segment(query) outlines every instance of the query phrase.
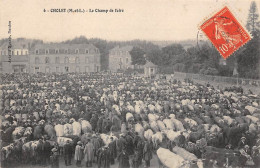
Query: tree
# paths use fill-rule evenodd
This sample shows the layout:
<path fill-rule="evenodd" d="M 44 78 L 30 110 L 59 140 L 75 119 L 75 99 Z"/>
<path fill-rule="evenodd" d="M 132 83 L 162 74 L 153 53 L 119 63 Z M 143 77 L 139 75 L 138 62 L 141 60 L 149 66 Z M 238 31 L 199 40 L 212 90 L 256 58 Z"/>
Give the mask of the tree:
<path fill-rule="evenodd" d="M 162 58 L 162 65 L 166 66 L 171 65 L 173 65 L 177 63 L 182 63 L 183 57 L 184 59 L 183 55 L 185 54 L 185 51 L 182 45 L 178 44 L 172 44 L 172 45 L 164 47 L 163 49 L 162 47 L 162 53 L 163 51 Z"/>
<path fill-rule="evenodd" d="M 247 28 L 250 32 L 254 32 L 259 29 L 260 23 L 258 20 L 259 15 L 258 12 L 257 8 L 256 3 L 255 1 L 252 1 L 250 6 L 248 18 L 246 28 L 247 26 Z"/>
<path fill-rule="evenodd" d="M 162 57 L 163 53 L 162 50 L 161 50 L 158 48 L 154 49 L 152 49 L 152 50 L 148 52 L 146 56 L 147 56 L 147 59 L 156 65 L 162 65 L 163 63 Z"/>
<path fill-rule="evenodd" d="M 252 40 L 248 42 L 245 46 L 245 50 L 244 50 L 237 56 L 238 70 L 239 76 L 249 78 L 258 78 L 260 77 L 259 70 L 258 72 L 259 68 L 260 54 L 259 56 L 260 50 L 259 48 L 260 44 L 260 33 L 256 31 Z"/>
<path fill-rule="evenodd" d="M 133 48 L 130 52 L 132 63 L 130 64 L 135 65 L 144 65 L 146 63 L 145 56 L 144 58 L 145 53 L 141 48 L 137 47 L 133 47 Z"/>
<path fill-rule="evenodd" d="M 255 4 L 254 0 L 251 4 L 249 11 L 249 14 L 247 22 L 247 28 L 251 33 L 253 37 L 244 47 L 244 49 L 237 55 L 237 59 L 238 69 L 239 76 L 249 78 L 259 78 L 260 76 L 259 61 L 260 63 L 260 54 L 259 56 L 260 50 L 259 48 L 260 44 L 260 26 L 259 21 L 258 19 L 259 15 L 257 12 L 256 2 Z"/>

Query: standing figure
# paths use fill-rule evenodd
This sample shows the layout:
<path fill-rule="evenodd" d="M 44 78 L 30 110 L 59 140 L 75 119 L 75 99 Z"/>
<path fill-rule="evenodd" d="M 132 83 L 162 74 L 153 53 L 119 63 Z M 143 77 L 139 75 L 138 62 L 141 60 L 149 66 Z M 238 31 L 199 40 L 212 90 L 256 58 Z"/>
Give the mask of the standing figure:
<path fill-rule="evenodd" d="M 152 146 L 149 141 L 146 140 L 144 144 L 143 154 L 143 158 L 145 162 L 145 166 L 148 167 L 150 167 L 150 161 L 152 158 Z"/>
<path fill-rule="evenodd" d="M 52 153 L 50 157 L 51 167 L 52 168 L 59 168 L 59 159 L 58 150 L 55 148 L 54 147 L 51 151 Z"/>
<path fill-rule="evenodd" d="M 72 153 L 73 153 L 72 146 L 73 145 L 71 145 L 69 140 L 67 140 L 66 144 L 64 146 L 64 155 L 65 165 L 67 166 L 71 165 Z"/>
<path fill-rule="evenodd" d="M 110 137 L 111 142 L 110 142 L 108 146 L 110 151 L 110 160 L 112 166 L 115 162 L 115 158 L 117 157 L 117 155 L 116 141 L 113 140 L 113 137 Z"/>
<path fill-rule="evenodd" d="M 105 146 L 105 147 L 100 148 L 97 153 L 98 153 L 98 168 L 110 168 L 110 153 L 108 147 L 109 146 Z"/>
<path fill-rule="evenodd" d="M 92 163 L 94 158 L 94 146 L 90 140 L 89 138 L 87 141 L 87 143 L 84 150 L 84 156 L 85 154 L 84 158 L 86 162 L 86 167 L 92 167 Z"/>
<path fill-rule="evenodd" d="M 50 160 L 51 150 L 52 148 L 50 142 L 46 141 L 46 138 L 43 138 L 43 159 L 42 157 L 43 161 L 43 165 L 46 166 L 48 163 L 49 165 Z"/>
<path fill-rule="evenodd" d="M 125 149 L 124 148 L 120 154 L 119 154 L 118 158 L 119 164 L 118 168 L 130 168 L 129 159 L 129 157 Z"/>
<path fill-rule="evenodd" d="M 78 141 L 75 149 L 75 153 L 74 158 L 76 162 L 76 164 L 79 168 L 81 166 L 81 162 L 83 158 L 83 153 L 84 147 L 82 147 L 82 142 L 80 141 Z"/>

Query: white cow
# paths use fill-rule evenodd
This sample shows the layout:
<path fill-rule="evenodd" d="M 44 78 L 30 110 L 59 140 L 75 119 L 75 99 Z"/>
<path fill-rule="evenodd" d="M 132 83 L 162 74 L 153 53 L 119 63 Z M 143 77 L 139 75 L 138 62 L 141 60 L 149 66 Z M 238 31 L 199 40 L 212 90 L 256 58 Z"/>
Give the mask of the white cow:
<path fill-rule="evenodd" d="M 75 121 L 75 122 L 72 123 L 73 131 L 73 135 L 80 136 L 81 134 L 81 124 L 80 123 Z"/>
<path fill-rule="evenodd" d="M 80 120 L 81 128 L 83 133 L 88 133 L 92 132 L 92 127 L 90 123 L 86 120 Z"/>
<path fill-rule="evenodd" d="M 176 131 L 170 130 L 169 129 L 166 133 L 167 137 L 170 141 L 175 141 L 176 138 L 180 135 L 180 131 L 174 132 Z"/>
<path fill-rule="evenodd" d="M 160 160 L 163 164 L 165 166 L 169 168 L 181 168 L 179 167 L 183 166 L 184 162 L 185 162 L 184 158 L 183 158 L 180 156 L 176 154 L 175 154 L 169 150 L 164 148 L 159 148 L 157 151 L 157 155 Z"/>
<path fill-rule="evenodd" d="M 164 119 L 163 122 L 166 126 L 167 130 L 168 129 L 176 130 L 175 129 L 173 122 L 169 119 Z"/>
<path fill-rule="evenodd" d="M 150 129 L 149 129 L 144 132 L 144 136 L 147 140 L 151 140 L 153 133 L 154 132 Z"/>
<path fill-rule="evenodd" d="M 172 121 L 176 129 L 176 131 L 184 131 L 185 130 L 183 125 L 182 122 L 174 118 L 171 118 Z"/>
<path fill-rule="evenodd" d="M 54 128 L 56 132 L 56 136 L 59 137 L 64 136 L 64 125 L 58 124 L 57 126 L 56 124 Z"/>
<path fill-rule="evenodd" d="M 66 136 L 74 134 L 73 133 L 73 128 L 71 124 L 68 123 L 64 125 L 64 135 Z"/>

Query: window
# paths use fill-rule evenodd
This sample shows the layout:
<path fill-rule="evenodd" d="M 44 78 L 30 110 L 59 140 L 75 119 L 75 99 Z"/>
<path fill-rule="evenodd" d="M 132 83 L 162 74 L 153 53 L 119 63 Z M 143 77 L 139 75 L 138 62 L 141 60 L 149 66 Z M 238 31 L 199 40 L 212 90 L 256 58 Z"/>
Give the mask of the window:
<path fill-rule="evenodd" d="M 78 48 L 77 50 L 76 48 L 75 53 L 78 54 L 79 52 Z"/>
<path fill-rule="evenodd" d="M 49 54 L 49 50 L 46 49 L 45 52 L 45 54 Z"/>
<path fill-rule="evenodd" d="M 23 55 L 23 51 L 21 49 L 21 55 Z"/>
<path fill-rule="evenodd" d="M 58 54 L 59 52 L 59 50 L 57 48 L 55 51 L 55 54 Z"/>
<path fill-rule="evenodd" d="M 40 68 L 39 67 L 35 67 L 35 73 L 36 73 L 40 72 Z"/>
<path fill-rule="evenodd" d="M 79 60 L 79 56 L 78 58 L 77 56 L 75 62 L 77 63 L 81 62 Z"/>
<path fill-rule="evenodd" d="M 96 64 L 94 64 L 94 72 L 98 72 L 96 70 Z"/>
<path fill-rule="evenodd" d="M 48 64 L 50 63 L 50 61 L 49 57 L 46 57 L 45 59 L 45 63 Z"/>
<path fill-rule="evenodd" d="M 60 61 L 59 57 L 56 57 L 55 59 L 55 63 L 58 63 L 56 64 L 60 63 Z"/>
<path fill-rule="evenodd" d="M 69 67 L 65 67 L 65 72 L 69 72 Z"/>
<path fill-rule="evenodd" d="M 128 63 L 128 58 L 126 58 L 126 63 Z"/>
<path fill-rule="evenodd" d="M 17 51 L 17 55 L 19 55 L 19 51 Z"/>
<path fill-rule="evenodd" d="M 89 63 L 89 58 L 87 56 L 85 59 L 85 63 Z"/>
<path fill-rule="evenodd" d="M 50 72 L 50 68 L 48 67 L 46 67 L 45 72 L 48 73 Z"/>
<path fill-rule="evenodd" d="M 64 52 L 67 54 L 68 53 L 68 49 L 67 48 Z"/>
<path fill-rule="evenodd" d="M 11 55 L 14 55 L 14 51 L 10 52 L 13 54 Z"/>
<path fill-rule="evenodd" d="M 39 54 L 39 50 L 34 51 L 37 53 L 35 54 Z"/>
<path fill-rule="evenodd" d="M 69 61 L 68 57 L 65 57 L 65 61 L 63 62 L 68 63 L 69 63 Z"/>
<path fill-rule="evenodd" d="M 85 72 L 89 72 L 89 66 L 86 66 L 85 68 Z"/>
<path fill-rule="evenodd" d="M 39 57 L 35 57 L 35 64 L 39 64 L 40 62 Z"/>
<path fill-rule="evenodd" d="M 89 52 L 88 48 L 87 50 L 86 48 L 85 53 L 88 54 Z"/>
<path fill-rule="evenodd" d="M 76 72 L 80 72 L 80 67 L 77 66 L 76 68 Z"/>
<path fill-rule="evenodd" d="M 120 64 L 122 62 L 122 58 L 120 58 Z"/>
<path fill-rule="evenodd" d="M 28 55 L 28 51 L 25 51 L 25 55 Z"/>

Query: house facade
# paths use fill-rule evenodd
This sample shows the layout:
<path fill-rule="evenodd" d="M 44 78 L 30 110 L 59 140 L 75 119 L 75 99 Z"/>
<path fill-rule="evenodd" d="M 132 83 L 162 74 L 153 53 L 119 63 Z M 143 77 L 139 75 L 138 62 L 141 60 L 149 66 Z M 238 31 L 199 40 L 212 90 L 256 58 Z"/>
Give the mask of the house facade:
<path fill-rule="evenodd" d="M 98 48 L 91 44 L 39 44 L 32 48 L 29 55 L 30 73 L 36 73 L 40 72 L 45 73 L 68 73 L 75 72 L 79 73 L 90 72 L 100 72 L 100 54 Z"/>
<path fill-rule="evenodd" d="M 109 70 L 113 72 L 117 72 L 119 70 L 125 70 L 129 68 L 133 68 L 133 65 L 131 65 L 131 57 L 130 52 L 133 48 L 133 46 L 127 46 L 121 47 L 117 46 L 109 51 Z"/>
<path fill-rule="evenodd" d="M 8 49 L 8 43 L 3 44 L 0 48 L 0 55 L 1 53 L 0 62 L 0 69 L 2 73 L 39 73 L 37 72 L 46 73 L 67 73 L 76 72 L 80 73 L 91 72 L 100 72 L 100 53 L 98 48 L 91 44 L 62 44 L 58 43 L 42 44 L 37 44 L 33 47 L 29 49 L 27 45 L 17 42 L 12 42 L 12 47 Z"/>
<path fill-rule="evenodd" d="M 10 47 L 9 43 L 4 43 L 0 48 L 0 71 L 3 73 L 25 73 L 29 71 L 28 67 L 29 59 L 29 52 L 28 45 L 14 41 Z"/>

